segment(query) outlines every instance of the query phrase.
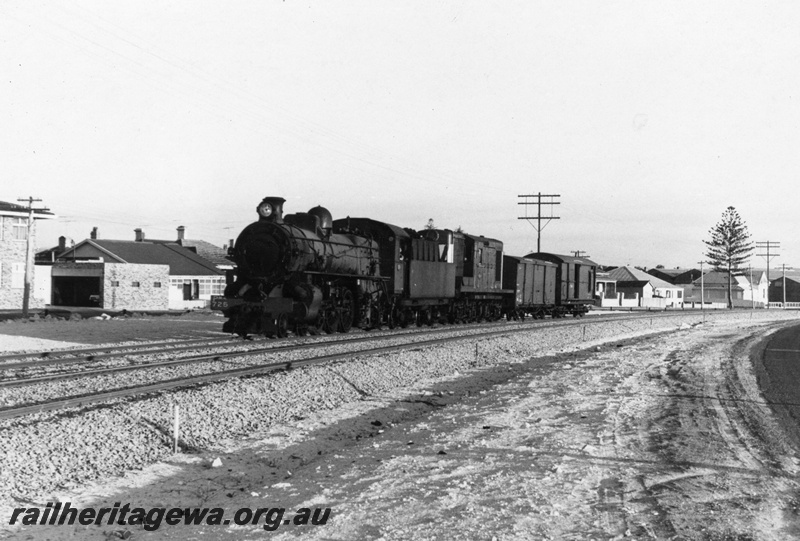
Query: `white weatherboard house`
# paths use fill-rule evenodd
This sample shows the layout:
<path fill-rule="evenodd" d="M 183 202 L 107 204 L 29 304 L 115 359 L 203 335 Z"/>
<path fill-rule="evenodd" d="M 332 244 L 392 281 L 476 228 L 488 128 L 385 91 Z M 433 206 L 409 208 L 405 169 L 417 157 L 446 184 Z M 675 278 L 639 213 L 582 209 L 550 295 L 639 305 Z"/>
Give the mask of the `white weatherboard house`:
<path fill-rule="evenodd" d="M 609 278 L 616 280 L 616 288 L 619 306 L 657 307 L 661 308 L 674 307 L 679 308 L 683 306 L 683 286 L 671 284 L 637 268 L 625 266 L 616 268 L 608 272 Z M 602 306 L 610 306 L 605 302 Z"/>

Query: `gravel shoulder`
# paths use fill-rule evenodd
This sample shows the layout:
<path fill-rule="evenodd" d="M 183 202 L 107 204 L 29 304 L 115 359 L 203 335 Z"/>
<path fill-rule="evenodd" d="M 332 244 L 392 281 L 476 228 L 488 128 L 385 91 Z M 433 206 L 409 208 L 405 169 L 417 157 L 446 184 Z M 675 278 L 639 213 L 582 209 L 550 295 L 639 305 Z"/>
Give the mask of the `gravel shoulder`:
<path fill-rule="evenodd" d="M 371 359 L 324 368 L 288 372 L 260 393 L 279 393 L 280 412 L 271 410 L 269 421 L 235 434 L 214 425 L 213 436 L 199 442 L 195 450 L 96 484 L 31 496 L 37 504 L 56 499 L 78 506 L 109 506 L 118 501 L 142 506 L 221 507 L 231 512 L 243 507 L 331 507 L 331 518 L 324 526 L 286 526 L 267 533 L 261 526 L 163 526 L 153 533 L 136 526 L 24 527 L 0 533 L 30 539 L 107 539 L 132 534 L 134 539 L 425 539 L 788 539 L 798 534 L 797 457 L 759 393 L 748 354 L 756 341 L 785 323 L 773 320 L 797 316 L 774 314 L 760 318 L 732 315 L 711 318 L 705 323 L 626 323 L 624 328 L 579 328 L 540 336 L 508 337 L 474 345 L 405 353 L 390 359 Z M 241 381 L 237 391 L 250 400 L 248 381 Z M 213 409 L 199 424 L 215 425 Z M 313 396 L 293 396 L 302 388 L 313 389 Z M 168 418 L 150 422 L 168 427 Z M 199 394 L 197 403 L 214 401 Z M 244 416 L 254 410 L 239 407 Z M 210 467 L 217 457 L 222 466 Z"/>

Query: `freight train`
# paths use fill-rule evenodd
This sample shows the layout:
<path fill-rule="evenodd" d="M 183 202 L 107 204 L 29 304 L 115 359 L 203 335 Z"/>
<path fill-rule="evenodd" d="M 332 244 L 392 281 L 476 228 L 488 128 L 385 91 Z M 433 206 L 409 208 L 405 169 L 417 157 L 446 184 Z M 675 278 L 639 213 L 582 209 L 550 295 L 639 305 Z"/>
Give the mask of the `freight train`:
<path fill-rule="evenodd" d="M 596 264 L 587 259 L 544 253 L 531 253 L 521 258 L 503 254 L 503 241 L 446 229 L 426 229 L 418 231 L 367 218 L 346 218 L 335 220 L 327 209 L 317 205 L 306 213 L 287 214 L 283 213 L 284 198 L 266 196 L 256 208 L 259 220 L 245 227 L 228 253 L 237 268 L 228 274 L 224 295 L 211 297 L 211 309 L 221 310 L 227 318 L 222 330 L 242 336 L 263 335 L 273 337 L 350 331 L 354 327 L 365 329 L 487 320 L 574 316 L 583 316 L 594 301 Z"/>

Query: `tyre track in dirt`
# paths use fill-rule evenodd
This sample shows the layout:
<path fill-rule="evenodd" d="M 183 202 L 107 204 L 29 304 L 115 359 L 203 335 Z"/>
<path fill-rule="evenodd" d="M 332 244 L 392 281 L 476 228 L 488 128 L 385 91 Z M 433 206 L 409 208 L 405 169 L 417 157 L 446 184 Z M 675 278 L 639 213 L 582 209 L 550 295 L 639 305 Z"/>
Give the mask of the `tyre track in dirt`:
<path fill-rule="evenodd" d="M 678 539 L 789 539 L 795 532 L 796 464 L 792 448 L 778 437 L 774 417 L 761 395 L 748 357 L 752 340 L 777 327 L 768 323 L 727 321 L 577 350 L 564 349 L 551 356 L 483 368 L 439 383 L 421 395 L 399 402 L 378 401 L 376 397 L 351 404 L 355 409 L 332 425 L 329 413 L 315 414 L 273 429 L 250 447 L 224 454 L 222 469 L 209 468 L 210 461 L 196 457 L 169 472 L 161 483 L 128 487 L 94 501 L 149 501 L 163 505 L 241 507 L 281 506 L 291 509 L 309 506 L 332 507 L 331 521 L 322 528 L 286 528 L 273 533 L 273 539 Z M 257 525 L 232 529 L 169 528 L 150 533 L 136 530 L 136 539 L 264 539 L 264 531 Z"/>
<path fill-rule="evenodd" d="M 746 333 L 709 333 L 704 343 L 689 342 L 667 354 L 659 383 L 664 401 L 643 428 L 643 439 L 664 461 L 665 471 L 644 479 L 645 486 L 668 513 L 677 532 L 692 539 L 785 539 L 796 527 L 787 513 L 796 484 L 794 477 L 797 469 L 788 446 L 776 443 L 774 434 L 765 439 L 765 427 L 775 428 L 773 416 L 755 384 L 748 353 L 765 330 Z"/>

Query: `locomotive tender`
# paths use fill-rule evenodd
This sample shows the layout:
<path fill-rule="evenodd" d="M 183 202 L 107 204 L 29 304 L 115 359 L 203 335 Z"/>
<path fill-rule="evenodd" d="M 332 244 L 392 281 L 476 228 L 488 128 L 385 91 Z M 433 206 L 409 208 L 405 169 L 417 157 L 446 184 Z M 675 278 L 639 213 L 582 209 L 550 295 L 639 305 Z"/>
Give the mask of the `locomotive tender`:
<path fill-rule="evenodd" d="M 291 331 L 298 335 L 349 331 L 354 326 L 365 329 L 448 322 L 452 323 L 506 318 L 583 315 L 593 301 L 596 264 L 588 260 L 543 253 L 529 254 L 523 258 L 504 255 L 502 241 L 443 228 L 417 231 L 366 218 L 333 219 L 330 211 L 318 205 L 307 212 L 284 215 L 282 197 L 266 197 L 257 207 L 258 221 L 246 226 L 228 252 L 238 269 L 229 273 L 224 296 L 212 296 L 211 309 L 222 310 L 227 319 L 222 330 L 246 337 L 251 334 L 284 337 Z"/>

